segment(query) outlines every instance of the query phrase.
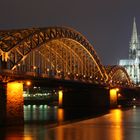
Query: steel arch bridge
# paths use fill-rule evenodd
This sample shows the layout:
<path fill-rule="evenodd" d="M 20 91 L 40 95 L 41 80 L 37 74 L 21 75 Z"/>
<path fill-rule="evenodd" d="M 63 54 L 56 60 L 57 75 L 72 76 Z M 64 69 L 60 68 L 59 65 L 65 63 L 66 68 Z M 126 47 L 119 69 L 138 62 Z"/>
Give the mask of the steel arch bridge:
<path fill-rule="evenodd" d="M 112 66 L 106 66 L 105 68 L 110 80 L 109 82 L 110 86 L 115 87 L 133 87 L 133 84 L 127 72 L 124 67 L 116 65 Z"/>
<path fill-rule="evenodd" d="M 103 84 L 107 84 L 108 80 L 108 76 L 104 67 L 101 63 L 99 58 L 93 47 L 82 34 L 70 28 L 64 27 L 50 27 L 48 28 L 36 28 L 17 30 L 0 31 L 0 50 L 1 62 L 0 66 L 1 70 L 6 69 L 11 70 L 14 72 L 20 72 L 31 75 L 39 75 L 45 77 L 51 77 L 63 79 L 68 79 L 79 80 L 83 81 Z"/>

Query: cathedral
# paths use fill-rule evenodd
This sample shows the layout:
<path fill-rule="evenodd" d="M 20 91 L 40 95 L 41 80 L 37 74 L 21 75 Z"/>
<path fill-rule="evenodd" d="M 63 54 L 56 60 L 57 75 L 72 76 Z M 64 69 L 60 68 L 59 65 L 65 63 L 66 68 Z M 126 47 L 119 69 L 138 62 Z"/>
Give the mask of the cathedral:
<path fill-rule="evenodd" d="M 127 71 L 130 77 L 135 84 L 140 84 L 140 42 L 139 37 L 137 32 L 136 21 L 134 17 L 133 26 L 132 34 L 129 46 L 129 59 L 124 59 L 119 61 L 119 65 L 120 65 L 126 68 Z"/>

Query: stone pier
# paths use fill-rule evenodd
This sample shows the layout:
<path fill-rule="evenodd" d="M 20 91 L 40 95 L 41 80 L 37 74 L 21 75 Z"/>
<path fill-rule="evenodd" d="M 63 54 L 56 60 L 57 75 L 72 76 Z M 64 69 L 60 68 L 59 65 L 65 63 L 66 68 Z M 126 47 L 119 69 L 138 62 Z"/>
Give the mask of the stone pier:
<path fill-rule="evenodd" d="M 24 120 L 23 107 L 24 103 L 23 94 L 23 83 L 19 82 L 10 82 L 6 84 L 4 84 L 4 83 L 0 85 L 0 114 L 3 114 L 1 115 L 0 116 L 0 125 L 16 125 L 23 124 Z"/>

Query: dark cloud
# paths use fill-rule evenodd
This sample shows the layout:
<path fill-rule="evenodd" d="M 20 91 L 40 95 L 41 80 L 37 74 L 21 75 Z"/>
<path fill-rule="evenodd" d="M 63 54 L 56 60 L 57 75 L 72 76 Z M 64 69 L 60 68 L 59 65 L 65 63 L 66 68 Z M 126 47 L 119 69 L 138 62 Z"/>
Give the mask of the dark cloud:
<path fill-rule="evenodd" d="M 1 0 L 0 7 L 0 29 L 22 28 L 33 27 L 45 27 L 57 25 L 62 26 L 69 26 L 74 28 L 83 34 L 90 42 L 94 47 L 98 54 L 104 64 L 116 64 L 119 59 L 128 57 L 128 50 L 130 38 L 132 30 L 132 25 L 134 15 L 139 29 L 140 26 L 140 7 L 139 9 L 140 1 L 138 0 L 104 0 L 106 1 L 100 0 L 64 0 Z"/>

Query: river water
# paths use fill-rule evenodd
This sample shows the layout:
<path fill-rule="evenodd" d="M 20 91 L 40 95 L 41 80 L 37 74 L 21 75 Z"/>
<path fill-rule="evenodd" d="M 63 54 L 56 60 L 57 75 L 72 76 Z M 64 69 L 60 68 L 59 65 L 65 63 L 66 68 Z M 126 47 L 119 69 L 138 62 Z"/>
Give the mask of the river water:
<path fill-rule="evenodd" d="M 4 128 L 0 128 L 0 140 L 6 139 L 7 140 L 139 140 L 140 138 L 140 108 L 118 109 L 114 109 L 109 111 L 104 114 L 93 114 L 89 117 L 86 117 L 86 112 L 77 111 L 67 114 L 65 110 L 61 109 L 59 109 L 56 105 L 55 107 L 51 107 L 46 105 L 24 105 L 24 119 L 25 123 L 24 126 L 13 126 Z M 82 116 L 82 119 L 79 117 Z"/>

